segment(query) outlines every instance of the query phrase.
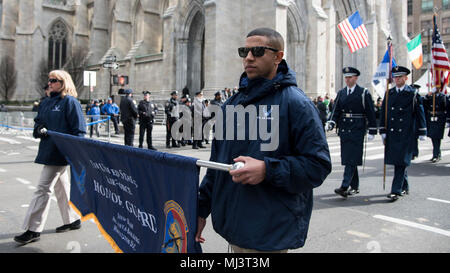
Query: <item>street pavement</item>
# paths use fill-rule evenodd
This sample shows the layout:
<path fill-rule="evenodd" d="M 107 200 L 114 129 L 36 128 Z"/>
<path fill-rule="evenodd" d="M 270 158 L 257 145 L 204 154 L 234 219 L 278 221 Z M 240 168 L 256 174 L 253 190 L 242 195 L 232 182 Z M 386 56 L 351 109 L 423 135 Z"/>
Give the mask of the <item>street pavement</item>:
<path fill-rule="evenodd" d="M 446 128 L 445 137 L 442 143 L 442 160 L 437 163 L 431 163 L 432 148 L 431 139 L 419 143 L 419 156 L 408 169 L 410 194 L 395 202 L 390 202 L 386 197 L 391 188 L 393 173 L 393 166 L 387 166 L 386 184 L 383 190 L 383 146 L 379 135 L 372 141 L 367 143 L 365 165 L 358 168 L 360 179 L 360 194 L 345 199 L 334 194 L 334 189 L 340 186 L 344 168 L 340 163 L 340 150 L 339 139 L 334 132 L 327 135 L 333 166 L 332 172 L 321 186 L 314 190 L 314 206 L 307 239 L 305 246 L 289 253 L 369 253 L 373 252 L 392 253 L 450 253 L 450 139 Z M 13 237 L 24 232 L 21 228 L 29 203 L 36 188 L 42 166 L 33 162 L 37 152 L 39 140 L 33 139 L 29 131 L 24 132 L 0 129 L 0 253 L 32 253 L 36 252 L 55 253 L 110 253 L 114 251 L 100 233 L 94 221 L 85 221 L 81 229 L 64 233 L 55 233 L 55 228 L 62 224 L 55 198 L 53 196 L 48 220 L 40 241 L 23 246 L 14 242 Z M 153 129 L 154 146 L 161 151 L 208 160 L 210 153 L 210 145 L 205 149 L 193 150 L 191 146 L 169 149 L 165 149 L 165 127 L 157 124 Z M 229 244 L 213 230 L 209 217 L 204 233 L 206 241 L 202 246 L 204 253 L 227 253 Z M 108 138 L 103 130 L 99 141 L 108 141 L 123 145 L 123 134 Z M 200 173 L 200 182 L 206 171 L 203 167 Z M 138 143 L 138 135 L 135 135 L 135 147 Z"/>

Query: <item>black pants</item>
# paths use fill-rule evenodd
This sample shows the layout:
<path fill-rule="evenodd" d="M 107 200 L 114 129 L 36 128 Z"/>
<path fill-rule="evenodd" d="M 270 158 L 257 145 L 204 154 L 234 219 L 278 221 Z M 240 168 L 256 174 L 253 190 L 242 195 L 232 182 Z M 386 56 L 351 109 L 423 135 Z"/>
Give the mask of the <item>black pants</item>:
<path fill-rule="evenodd" d="M 143 145 L 144 137 L 146 130 L 147 132 L 147 137 L 146 139 L 148 148 L 152 147 L 152 132 L 153 124 L 148 122 L 141 122 L 139 126 L 139 147 L 142 147 Z"/>
<path fill-rule="evenodd" d="M 136 121 L 134 119 L 130 119 L 128 120 L 122 121 L 124 129 L 124 139 L 125 145 L 129 146 L 133 146 L 135 130 L 135 125 Z"/>
<path fill-rule="evenodd" d="M 403 190 L 408 191 L 409 191 L 409 186 L 408 182 L 407 169 L 406 171 L 407 166 L 395 165 L 394 172 L 394 176 L 392 184 L 391 193 L 400 194 Z"/>
<path fill-rule="evenodd" d="M 418 137 L 417 135 L 414 141 L 413 150 L 413 154 L 412 152 L 413 157 L 418 157 L 419 153 L 418 144 Z"/>
<path fill-rule="evenodd" d="M 433 158 L 439 158 L 441 154 L 441 149 L 440 151 L 441 143 L 441 139 L 439 138 L 432 138 L 433 150 Z"/>
<path fill-rule="evenodd" d="M 98 124 L 91 125 L 90 128 L 90 138 L 92 138 L 93 132 L 95 130 L 97 137 L 101 137 L 100 136 L 98 128 L 98 125 L 100 124 L 96 123 Z"/>
<path fill-rule="evenodd" d="M 347 165 L 345 165 L 345 167 L 343 179 L 341 187 L 347 189 L 350 185 L 352 189 L 359 189 L 359 178 L 357 166 Z"/>
<path fill-rule="evenodd" d="M 119 118 L 118 116 L 110 115 L 111 119 L 111 120 L 113 123 L 114 128 L 115 132 L 115 134 L 119 134 L 118 120 Z"/>
<path fill-rule="evenodd" d="M 177 118 L 167 117 L 166 120 L 166 146 L 168 146 L 170 145 L 170 141 L 172 141 L 172 146 L 177 146 L 176 140 L 172 137 L 171 130 L 173 125 L 177 120 Z"/>

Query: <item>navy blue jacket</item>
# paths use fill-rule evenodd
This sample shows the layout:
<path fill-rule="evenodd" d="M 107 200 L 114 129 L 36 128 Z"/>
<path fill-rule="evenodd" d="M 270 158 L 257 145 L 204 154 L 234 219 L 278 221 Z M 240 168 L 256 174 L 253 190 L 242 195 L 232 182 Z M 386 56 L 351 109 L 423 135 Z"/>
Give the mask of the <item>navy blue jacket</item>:
<path fill-rule="evenodd" d="M 389 90 L 387 110 L 387 124 L 385 123 L 386 97 L 383 99 L 380 124 L 380 134 L 386 134 L 385 159 L 385 164 L 404 166 L 409 166 L 411 162 L 413 150 L 415 143 L 416 135 L 426 135 L 426 125 L 423 107 L 417 91 L 407 84 L 402 92 L 398 93 L 395 87 Z"/>
<path fill-rule="evenodd" d="M 347 86 L 338 92 L 332 119 L 338 126 L 338 135 L 340 136 L 341 150 L 341 161 L 342 165 L 349 165 L 353 166 L 362 165 L 363 149 L 364 139 L 367 129 L 369 130 L 369 134 L 376 135 L 377 133 L 377 128 L 374 104 L 371 94 L 366 89 L 356 85 L 353 91 L 350 95 L 347 95 Z"/>
<path fill-rule="evenodd" d="M 425 113 L 427 128 L 427 136 L 433 139 L 443 139 L 446 123 L 447 117 L 448 115 L 447 110 L 450 106 L 449 107 L 450 102 L 444 93 L 436 93 L 434 101 L 434 116 L 433 113 L 433 95 L 426 95 L 423 100 L 423 105 Z"/>
<path fill-rule="evenodd" d="M 261 79 L 248 80 L 245 73 L 241 77 L 239 92 L 228 99 L 222 107 L 225 121 L 231 117 L 227 117 L 225 109 L 228 105 L 256 106 L 258 113 L 256 119 L 249 120 L 251 115 L 247 116 L 245 124 L 245 136 L 244 140 L 226 140 L 226 121 L 224 125 L 224 140 L 213 139 L 210 161 L 229 164 L 233 163 L 233 159 L 239 156 L 249 156 L 265 162 L 266 168 L 265 180 L 258 185 L 245 185 L 234 183 L 228 172 L 218 171 L 208 169 L 199 189 L 199 216 L 205 218 L 211 213 L 214 230 L 232 244 L 245 248 L 267 251 L 298 248 L 304 245 L 306 238 L 313 205 L 313 188 L 320 186 L 331 171 L 331 161 L 328 146 L 320 118 L 314 105 L 296 85 L 295 73 L 289 68 L 284 60 L 279 66 L 277 75 L 273 80 Z M 274 151 L 262 151 L 260 144 L 270 140 L 263 141 L 259 137 L 255 140 L 249 140 L 249 127 L 261 126 L 261 122 L 276 118 L 272 116 L 272 105 L 279 105 L 279 145 Z M 242 129 L 244 125 L 234 122 L 234 135 L 236 139 L 238 126 Z M 264 110 L 259 112 L 260 104 Z M 269 128 L 274 121 L 268 123 Z"/>
<path fill-rule="evenodd" d="M 82 137 L 86 134 L 86 122 L 85 122 L 81 106 L 77 99 L 68 95 L 61 99 L 60 93 L 52 92 L 50 97 L 42 101 L 37 115 L 35 119 L 35 128 L 42 125 L 49 130 Z M 49 165 L 63 166 L 68 164 L 63 155 L 59 151 L 57 147 L 51 138 L 47 136 L 42 138 L 41 139 L 37 156 L 34 163 Z"/>

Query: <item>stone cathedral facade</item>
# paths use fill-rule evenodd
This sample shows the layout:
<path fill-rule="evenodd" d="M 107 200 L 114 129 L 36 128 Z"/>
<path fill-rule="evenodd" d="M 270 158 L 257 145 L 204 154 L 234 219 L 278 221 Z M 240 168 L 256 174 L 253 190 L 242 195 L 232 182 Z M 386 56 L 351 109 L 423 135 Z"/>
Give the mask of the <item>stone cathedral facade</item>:
<path fill-rule="evenodd" d="M 343 66 L 353 66 L 363 71 L 358 84 L 372 89 L 371 79 L 386 50 L 386 39 L 390 35 L 393 39 L 396 60 L 401 65 L 410 66 L 406 52 L 407 32 L 407 0 L 401 0 L 86 0 L 0 0 L 0 57 L 7 55 L 13 57 L 18 77 L 13 100 L 30 100 L 39 98 L 37 88 L 40 67 L 44 64 L 50 69 L 61 68 L 78 51 L 84 51 L 83 62 L 87 70 L 96 71 L 96 86 L 91 94 L 92 98 L 107 98 L 110 91 L 111 74 L 127 75 L 129 79 L 128 87 L 139 93 L 144 90 L 151 90 L 154 99 L 167 99 L 172 90 L 182 90 L 186 85 L 192 94 L 198 90 L 202 90 L 210 98 L 215 91 L 236 86 L 243 70 L 241 58 L 237 55 L 237 48 L 244 44 L 246 34 L 256 27 L 270 27 L 279 31 L 285 38 L 285 58 L 290 66 L 297 74 L 298 85 L 310 97 L 329 94 L 333 97 L 344 84 L 341 70 Z M 336 25 L 357 10 L 360 14 L 369 33 L 370 46 L 351 54 Z M 110 71 L 101 66 L 109 56 L 116 56 L 119 69 Z M 80 98 L 88 98 L 88 88 L 79 89 Z M 118 86 L 112 86 L 112 95 L 117 94 Z"/>

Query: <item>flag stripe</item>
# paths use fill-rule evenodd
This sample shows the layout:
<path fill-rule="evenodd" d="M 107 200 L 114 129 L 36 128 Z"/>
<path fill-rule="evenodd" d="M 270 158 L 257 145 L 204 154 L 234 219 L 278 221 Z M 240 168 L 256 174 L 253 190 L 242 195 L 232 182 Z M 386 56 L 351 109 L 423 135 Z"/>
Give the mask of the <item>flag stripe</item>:
<path fill-rule="evenodd" d="M 350 29 L 348 19 L 346 19 L 343 25 L 344 31 L 345 29 L 346 34 L 352 45 L 353 51 L 357 50 L 358 49 L 358 45 L 353 36 L 352 30 Z"/>
<path fill-rule="evenodd" d="M 422 56 L 423 55 L 422 50 L 422 44 L 419 44 L 419 45 L 415 47 L 415 48 L 408 52 L 408 54 L 410 58 L 411 61 L 413 61 Z"/>
<path fill-rule="evenodd" d="M 420 69 L 418 68 L 422 67 L 423 63 L 423 55 L 420 55 L 420 57 L 412 61 L 413 64 L 416 69 Z"/>
<path fill-rule="evenodd" d="M 348 45 L 351 52 L 353 53 L 355 51 L 354 46 L 352 40 L 348 36 L 346 31 L 343 25 L 341 25 L 337 26 L 339 27 L 340 31 L 344 37 L 345 41 L 346 39 L 347 45 Z"/>
<path fill-rule="evenodd" d="M 422 45 L 421 38 L 421 34 L 420 34 L 414 38 L 414 39 L 407 43 L 408 52 L 409 51 L 411 51 L 415 49 L 420 45 L 420 46 Z"/>
<path fill-rule="evenodd" d="M 368 45 L 365 38 L 364 33 L 363 35 L 363 30 L 361 28 L 357 28 L 356 31 L 357 34 L 360 42 L 361 42 L 363 47 L 366 47 Z"/>

